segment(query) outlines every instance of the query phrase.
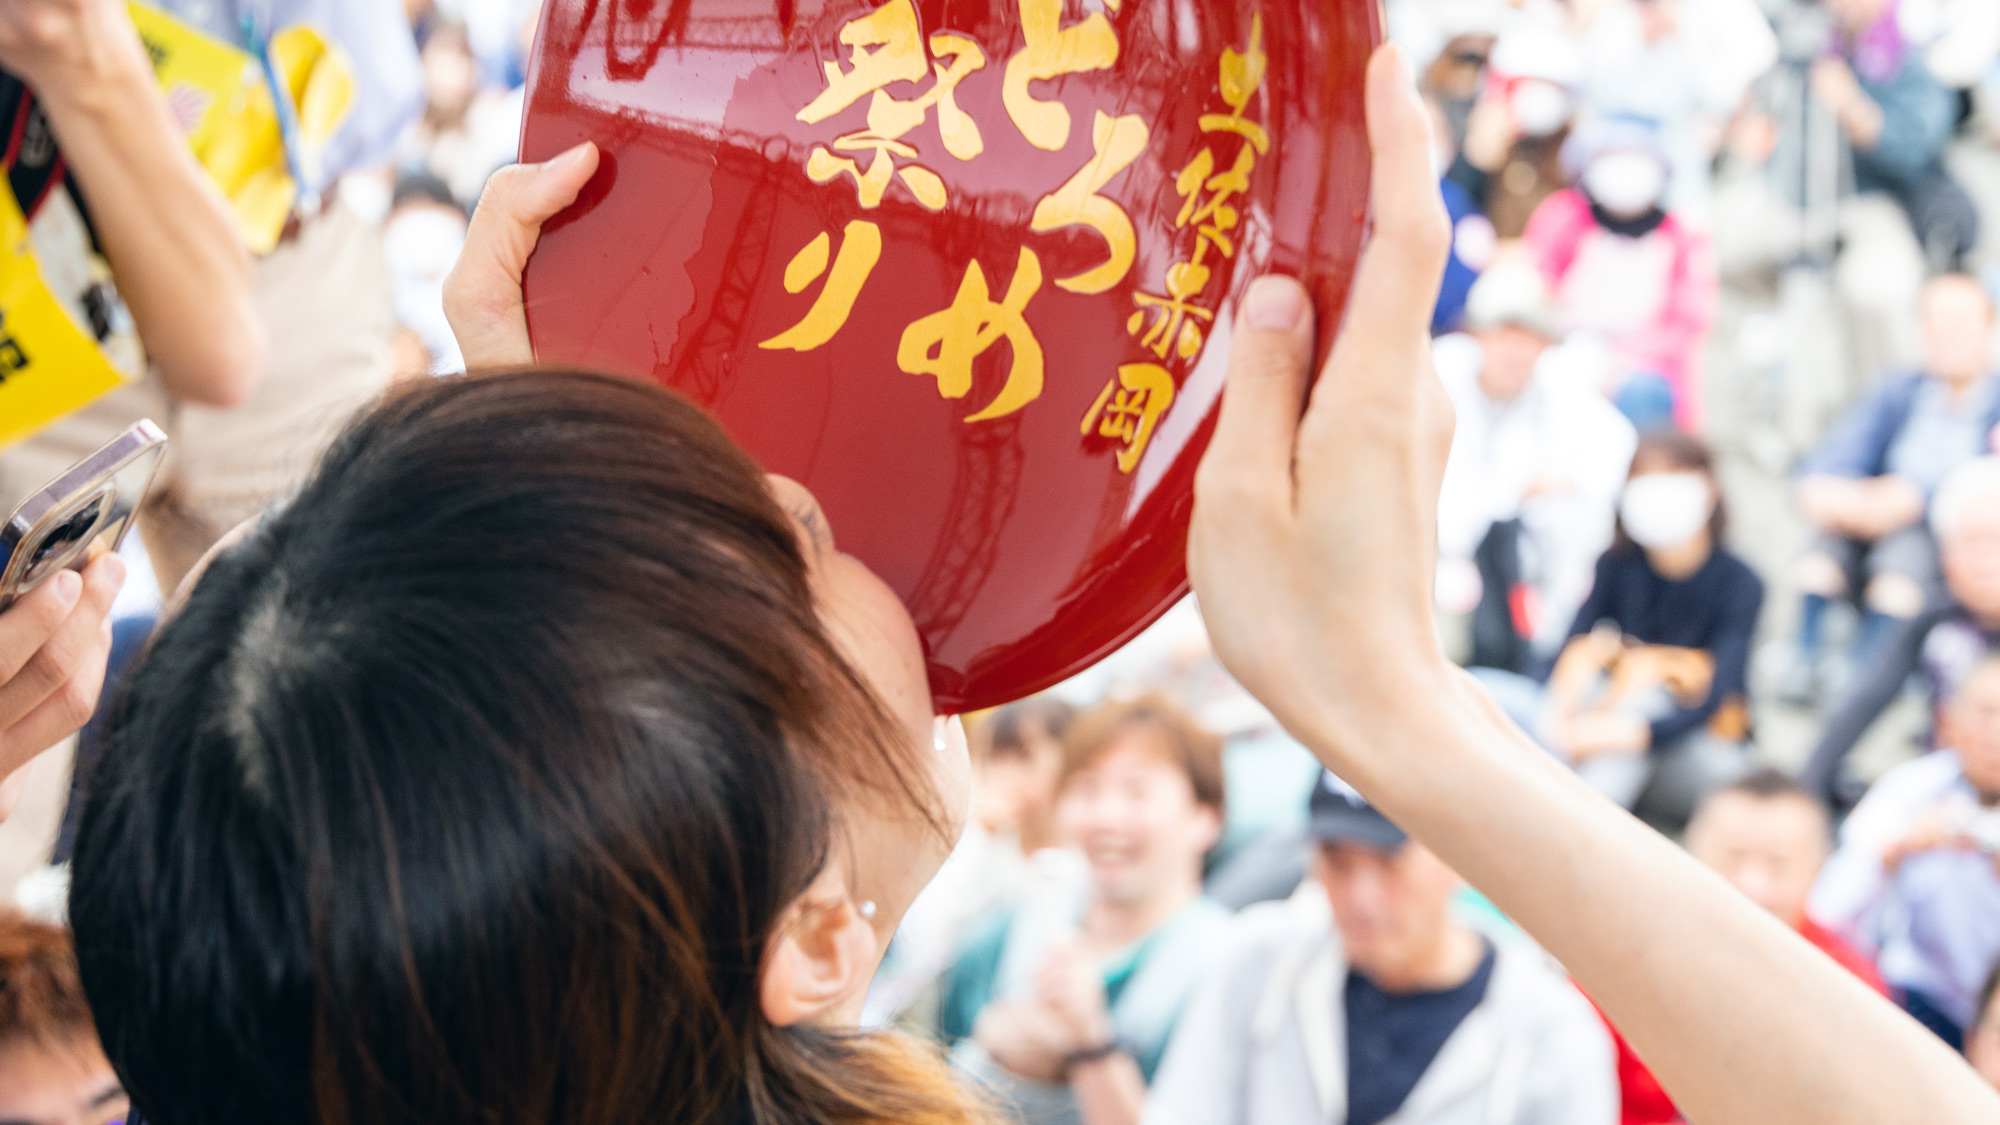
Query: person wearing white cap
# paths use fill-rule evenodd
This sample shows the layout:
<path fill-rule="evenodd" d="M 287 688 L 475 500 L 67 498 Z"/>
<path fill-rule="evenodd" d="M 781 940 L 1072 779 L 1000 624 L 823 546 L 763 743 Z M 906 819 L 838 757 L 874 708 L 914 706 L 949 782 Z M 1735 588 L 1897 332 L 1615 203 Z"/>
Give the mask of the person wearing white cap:
<path fill-rule="evenodd" d="M 1536 641 L 1551 650 L 1588 589 L 1596 558 L 1610 543 L 1617 499 L 1638 438 L 1633 428 L 1594 387 L 1572 351 L 1556 347 L 1561 331 L 1546 286 L 1534 267 L 1519 262 L 1498 264 L 1479 279 L 1468 298 L 1468 332 L 1439 339 L 1434 360 L 1459 417 L 1439 504 L 1440 596 L 1450 609 L 1477 605 L 1473 619 L 1473 665 L 1528 672 Z"/>

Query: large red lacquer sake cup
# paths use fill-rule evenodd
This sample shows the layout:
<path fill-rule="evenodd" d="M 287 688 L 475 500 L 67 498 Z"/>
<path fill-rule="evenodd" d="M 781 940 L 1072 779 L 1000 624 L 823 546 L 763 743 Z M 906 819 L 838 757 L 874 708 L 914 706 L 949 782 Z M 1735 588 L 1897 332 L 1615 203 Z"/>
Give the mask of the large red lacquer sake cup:
<path fill-rule="evenodd" d="M 603 149 L 603 166 L 576 206 L 548 226 L 525 279 L 530 328 L 540 358 L 649 376 L 701 402 L 767 469 L 801 480 L 822 502 L 842 548 L 867 564 L 903 597 L 923 638 L 940 707 L 969 710 L 1024 696 L 1086 668 L 1141 630 L 1186 592 L 1184 556 L 1194 477 L 1223 392 L 1234 313 L 1251 280 L 1273 270 L 1302 277 L 1330 325 L 1343 307 L 1364 230 L 1368 162 L 1362 107 L 1364 65 L 1381 32 L 1376 0 L 549 0 L 531 64 L 522 159 L 542 160 L 586 138 Z"/>

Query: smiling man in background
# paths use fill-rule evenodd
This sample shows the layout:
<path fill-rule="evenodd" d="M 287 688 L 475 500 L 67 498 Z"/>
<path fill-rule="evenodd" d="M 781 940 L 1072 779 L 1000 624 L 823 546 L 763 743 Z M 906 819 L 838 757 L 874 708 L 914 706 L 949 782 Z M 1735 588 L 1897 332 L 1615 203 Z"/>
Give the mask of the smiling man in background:
<path fill-rule="evenodd" d="M 1203 859 L 1221 835 L 1224 793 L 1220 740 L 1161 697 L 1104 705 L 1078 720 L 1066 735 L 1057 783 L 1056 818 L 1060 834 L 1087 862 L 1082 880 L 1047 889 L 974 934 L 944 981 L 939 1027 L 961 1068 L 990 1088 L 1017 1120 L 1043 1125 L 1125 1125 L 1135 1122 L 1170 1036 L 1228 920 L 1224 908 L 1200 895 Z"/>

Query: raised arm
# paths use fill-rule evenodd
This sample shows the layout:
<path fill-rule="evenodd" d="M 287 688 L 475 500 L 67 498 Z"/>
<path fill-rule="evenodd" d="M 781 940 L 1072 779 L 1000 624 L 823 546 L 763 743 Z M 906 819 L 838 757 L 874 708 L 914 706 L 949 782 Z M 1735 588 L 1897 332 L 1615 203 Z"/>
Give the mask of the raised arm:
<path fill-rule="evenodd" d="M 39 98 L 87 205 L 115 279 L 165 387 L 178 398 L 216 406 L 232 406 L 248 396 L 260 373 L 265 343 L 251 295 L 252 263 L 226 203 L 200 167 L 166 105 L 123 0 L 10 0 L 0 6 L 0 66 L 22 78 Z"/>
<path fill-rule="evenodd" d="M 1242 310 L 1221 421 L 1199 476 L 1189 564 L 1221 660 L 1318 756 L 1479 887 L 1555 954 L 1630 1038 L 1692 1120 L 1723 1124 L 2000 1121 L 2000 1099 L 1942 1044 L 1667 841 L 1591 791 L 1512 726 L 1442 654 L 1431 621 L 1430 580 L 1437 490 L 1451 435 L 1450 410 L 1429 366 L 1427 320 L 1450 236 L 1431 176 L 1427 119 L 1395 50 L 1387 47 L 1370 64 L 1367 108 L 1374 154 L 1374 231 L 1330 365 L 1305 401 L 1314 328 L 1304 291 L 1282 278 L 1259 281 Z"/>

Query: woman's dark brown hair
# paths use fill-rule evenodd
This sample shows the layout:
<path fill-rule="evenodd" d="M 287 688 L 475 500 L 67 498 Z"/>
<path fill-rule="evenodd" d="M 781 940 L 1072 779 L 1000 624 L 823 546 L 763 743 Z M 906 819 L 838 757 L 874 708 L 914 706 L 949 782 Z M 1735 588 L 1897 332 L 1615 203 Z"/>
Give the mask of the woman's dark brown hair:
<path fill-rule="evenodd" d="M 428 383 L 392 398 L 351 425 L 295 500 L 215 560 L 131 677 L 85 799 L 74 863 L 72 911 L 84 981 L 109 1055 L 142 1113 L 155 1125 L 449 1123 L 504 1125 L 968 1121 L 974 1113 L 935 1057 L 901 1039 L 770 1025 L 761 1014 L 757 979 L 777 919 L 830 859 L 848 798 L 940 822 L 918 755 L 821 630 L 799 546 L 756 466 L 696 407 L 649 384 L 575 372 L 525 371 Z"/>
<path fill-rule="evenodd" d="M 1708 524 L 1713 549 L 1720 550 L 1724 547 L 1728 528 L 1727 508 L 1712 449 L 1699 439 L 1675 429 L 1663 428 L 1641 434 L 1631 464 L 1632 475 L 1642 472 L 1696 472 L 1706 476 L 1715 490 L 1716 500 Z M 1623 553 L 1642 550 L 1631 538 L 1618 517 L 1614 525 L 1613 550 Z"/>

